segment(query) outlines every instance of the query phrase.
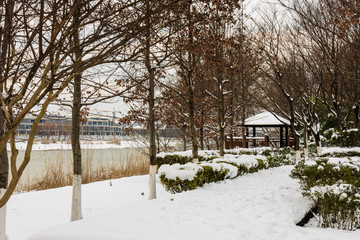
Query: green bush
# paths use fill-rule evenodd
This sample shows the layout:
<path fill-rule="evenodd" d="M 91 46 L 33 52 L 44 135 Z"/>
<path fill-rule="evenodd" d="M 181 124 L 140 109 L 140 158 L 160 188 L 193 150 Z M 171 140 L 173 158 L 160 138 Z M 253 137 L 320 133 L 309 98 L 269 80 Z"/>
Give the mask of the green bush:
<path fill-rule="evenodd" d="M 273 149 L 257 149 L 251 150 L 243 149 L 236 151 L 232 149 L 233 150 L 227 150 L 226 152 L 227 154 L 238 155 L 262 155 L 266 157 L 267 157 L 270 167 L 277 167 L 285 165 L 294 165 L 295 163 L 294 150 L 290 147 L 285 147 L 287 148 Z"/>
<path fill-rule="evenodd" d="M 360 157 L 360 152 L 352 151 L 349 151 L 345 152 L 332 152 L 324 154 L 322 154 L 322 157 L 335 157 L 340 158 L 353 157 L 357 156 Z"/>
<path fill-rule="evenodd" d="M 288 147 L 286 148 L 278 149 L 274 149 L 271 153 L 271 154 L 267 156 L 269 163 L 270 163 L 270 167 L 277 167 L 285 165 L 294 165 L 296 161 L 294 155 L 294 151 L 292 148 Z"/>
<path fill-rule="evenodd" d="M 273 150 L 267 147 L 263 148 L 263 147 L 261 148 L 247 148 L 233 149 L 225 150 L 226 155 L 227 154 L 236 155 L 262 155 L 266 156 L 270 155 Z"/>
<path fill-rule="evenodd" d="M 192 190 L 196 188 L 201 187 L 206 183 L 216 182 L 224 180 L 230 178 L 236 177 L 245 173 L 255 172 L 261 169 L 267 168 L 269 165 L 265 160 L 257 159 L 258 163 L 257 166 L 252 167 L 248 168 L 243 164 L 236 164 L 232 162 L 222 161 L 217 161 L 214 163 L 206 162 L 208 163 L 198 163 L 202 167 L 196 173 L 194 177 L 190 179 L 185 179 L 181 180 L 177 175 L 176 179 L 167 179 L 163 169 L 159 169 L 160 181 L 164 186 L 166 190 L 172 193 L 178 193 L 184 191 Z M 187 170 L 185 163 L 184 167 L 177 165 L 173 166 L 167 165 L 163 165 L 162 168 L 168 168 L 175 167 L 176 171 Z M 237 168 L 237 172 L 235 176 L 229 176 L 230 167 L 234 168 L 235 167 Z"/>
<path fill-rule="evenodd" d="M 336 129 L 329 129 L 325 131 L 324 132 L 324 136 L 326 140 L 326 143 L 330 146 L 335 146 L 350 147 L 359 146 L 360 142 L 360 130 L 356 129 L 345 130 L 341 132 L 336 131 Z"/>
<path fill-rule="evenodd" d="M 199 171 L 198 175 L 200 179 L 202 184 L 207 183 L 217 182 L 226 179 L 227 173 L 230 171 L 227 169 L 222 169 L 219 171 L 213 169 L 212 167 L 208 166 L 203 166 L 203 170 Z"/>
<path fill-rule="evenodd" d="M 181 180 L 178 176 L 175 180 L 173 179 L 166 178 L 166 175 L 164 173 L 160 173 L 160 181 L 164 186 L 166 191 L 173 193 L 179 193 L 185 191 L 193 190 L 199 187 L 201 187 L 206 183 L 216 182 L 224 180 L 231 177 L 227 174 L 229 173 L 229 169 L 225 167 L 221 166 L 220 170 L 215 170 L 213 167 L 204 165 L 196 172 L 195 176 L 191 179 L 185 179 Z M 186 169 L 179 168 L 179 170 L 184 170 Z M 160 168 L 158 172 L 161 172 Z M 170 166 L 165 166 L 168 167 Z"/>
<path fill-rule="evenodd" d="M 360 188 L 360 174 L 359 167 L 355 166 L 360 163 L 354 159 L 354 162 L 350 159 L 344 164 L 337 165 L 330 163 L 328 158 L 317 158 L 317 159 L 305 162 L 306 161 L 302 161 L 297 164 L 291 173 L 291 177 L 299 179 L 303 189 L 305 190 L 305 193 L 315 186 L 324 185 L 332 185 L 340 181 L 354 185 Z"/>
<path fill-rule="evenodd" d="M 184 164 L 190 162 L 192 162 L 193 159 L 189 157 L 185 156 L 175 155 L 170 155 L 170 154 L 163 157 L 158 157 L 156 158 L 157 164 L 157 168 L 165 164 L 169 164 L 170 165 L 178 163 L 180 164 Z M 208 161 L 213 159 L 217 157 L 218 156 L 208 156 L 210 157 L 199 156 L 198 159 L 200 162 L 203 161 Z"/>
<path fill-rule="evenodd" d="M 303 191 L 303 195 L 307 196 L 313 199 L 318 206 L 319 214 L 319 226 L 326 227 L 333 227 L 343 229 L 353 230 L 359 227 L 360 207 L 359 203 L 360 179 L 360 161 L 356 158 L 346 158 L 330 159 L 322 157 L 307 161 L 302 161 L 297 164 L 291 173 L 291 177 L 299 179 Z M 342 189 L 345 191 L 338 191 Z"/>
<path fill-rule="evenodd" d="M 274 150 L 268 149 L 242 150 L 233 152 L 234 158 L 235 160 L 241 155 L 256 155 L 260 154 L 266 157 L 266 160 L 255 157 L 256 161 L 252 160 L 253 162 L 249 164 L 238 162 L 226 161 L 226 159 L 217 159 L 216 162 L 210 164 L 224 164 L 228 167 L 221 167 L 221 170 L 216 170 L 212 167 L 206 164 L 218 157 L 213 155 L 199 157 L 200 165 L 202 164 L 201 169 L 198 171 L 193 179 L 186 179 L 182 180 L 178 177 L 171 179 L 165 177 L 165 174 L 160 174 L 160 179 L 166 190 L 172 193 L 177 193 L 194 189 L 202 186 L 206 183 L 221 181 L 227 178 L 229 178 L 229 165 L 237 168 L 237 173 L 235 177 L 242 175 L 245 173 L 252 173 L 261 169 L 265 169 L 269 167 L 275 167 L 287 164 L 294 164 L 293 152 L 292 148 L 283 148 Z M 192 162 L 192 158 L 178 155 L 170 155 L 170 154 L 163 157 L 158 157 L 157 160 L 158 168 L 165 165 L 168 167 L 174 164 L 186 165 L 188 163 Z M 225 153 L 230 154 L 231 150 Z M 180 167 L 178 170 L 182 170 Z M 159 168 L 159 173 L 161 172 Z"/>
<path fill-rule="evenodd" d="M 192 159 L 186 156 L 172 155 L 167 155 L 164 157 L 158 157 L 156 158 L 157 164 L 158 169 L 161 166 L 165 164 L 167 164 L 171 165 L 176 163 L 183 164 L 187 163 L 192 161 Z"/>
<path fill-rule="evenodd" d="M 176 180 L 166 178 L 165 175 L 160 175 L 160 180 L 161 182 L 164 186 L 166 191 L 168 191 L 172 193 L 179 193 L 185 191 L 193 190 L 204 185 L 200 180 L 198 177 L 197 177 L 192 180 L 181 180 L 178 178 L 176 178 Z"/>
<path fill-rule="evenodd" d="M 249 172 L 248 168 L 244 165 L 243 164 L 237 165 L 236 163 L 223 161 L 217 161 L 217 163 L 224 163 L 232 165 L 238 168 L 237 175 L 238 176 L 245 174 L 243 173 L 247 173 Z"/>
<path fill-rule="evenodd" d="M 360 215 L 359 211 L 360 207 L 360 189 L 350 184 L 344 184 L 338 183 L 333 185 L 327 185 L 320 187 L 314 187 L 310 189 L 311 197 L 316 201 L 318 205 L 319 223 L 320 226 L 326 228 L 336 228 L 346 230 L 355 230 L 360 227 Z"/>

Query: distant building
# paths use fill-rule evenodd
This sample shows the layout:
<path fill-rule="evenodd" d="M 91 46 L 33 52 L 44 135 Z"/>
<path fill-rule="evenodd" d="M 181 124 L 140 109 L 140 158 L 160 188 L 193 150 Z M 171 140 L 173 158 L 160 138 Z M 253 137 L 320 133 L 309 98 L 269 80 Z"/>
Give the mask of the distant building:
<path fill-rule="evenodd" d="M 118 124 L 118 120 L 116 118 L 100 117 L 92 117 L 88 118 L 86 123 L 81 124 L 80 134 L 84 136 L 125 136 L 125 126 Z M 42 136 L 71 136 L 71 119 L 66 117 L 60 116 L 56 116 L 46 115 L 40 122 L 36 134 Z M 29 135 L 32 126 L 35 119 L 35 117 L 31 115 L 27 115 L 18 127 L 17 132 L 18 135 Z"/>
<path fill-rule="evenodd" d="M 117 124 L 115 119 L 106 118 L 100 117 L 102 118 L 88 118 L 88 120 L 84 125 L 83 123 L 81 133 L 82 135 L 95 136 L 125 136 L 125 126 Z"/>

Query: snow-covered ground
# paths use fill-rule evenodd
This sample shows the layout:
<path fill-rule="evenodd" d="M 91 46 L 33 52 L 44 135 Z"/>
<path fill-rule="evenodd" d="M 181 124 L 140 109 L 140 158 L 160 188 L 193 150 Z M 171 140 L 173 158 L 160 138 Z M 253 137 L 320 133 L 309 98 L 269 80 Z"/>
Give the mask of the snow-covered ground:
<path fill-rule="evenodd" d="M 261 171 L 218 183 L 209 184 L 199 189 L 174 195 L 166 193 L 158 181 L 157 188 L 158 199 L 147 201 L 148 176 L 139 176 L 114 180 L 83 185 L 83 208 L 84 219 L 77 222 L 69 223 L 71 191 L 71 187 L 14 195 L 8 205 L 8 222 L 7 229 L 10 240 L 23 240 L 32 235 L 31 240 L 78 240 L 147 239 L 165 240 L 188 239 L 206 239 L 210 240 L 227 239 L 243 239 L 247 240 L 264 239 L 292 239 L 341 240 L 360 239 L 360 231 L 350 232 L 339 230 L 310 227 L 302 228 L 295 225 L 309 208 L 310 202 L 301 195 L 298 182 L 288 176 L 291 170 L 292 166 L 286 166 Z"/>

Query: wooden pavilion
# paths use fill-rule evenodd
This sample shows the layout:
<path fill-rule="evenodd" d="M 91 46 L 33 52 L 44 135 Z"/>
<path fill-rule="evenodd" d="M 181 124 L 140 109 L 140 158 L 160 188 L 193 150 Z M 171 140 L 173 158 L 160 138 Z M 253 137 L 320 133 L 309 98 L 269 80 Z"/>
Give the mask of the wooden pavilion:
<path fill-rule="evenodd" d="M 264 146 L 279 147 L 281 148 L 294 145 L 294 140 L 289 133 L 290 123 L 288 120 L 283 118 L 279 116 L 266 111 L 253 116 L 246 119 L 244 126 L 246 130 L 246 134 L 245 139 L 247 148 Z M 233 137 L 233 147 L 242 147 L 242 135 Z M 264 129 L 276 129 L 280 136 L 275 136 L 265 133 L 264 134 Z M 230 150 L 230 137 L 227 136 L 225 140 L 225 148 Z M 242 127 L 242 124 L 237 126 Z M 264 136 L 258 136 L 262 134 Z"/>

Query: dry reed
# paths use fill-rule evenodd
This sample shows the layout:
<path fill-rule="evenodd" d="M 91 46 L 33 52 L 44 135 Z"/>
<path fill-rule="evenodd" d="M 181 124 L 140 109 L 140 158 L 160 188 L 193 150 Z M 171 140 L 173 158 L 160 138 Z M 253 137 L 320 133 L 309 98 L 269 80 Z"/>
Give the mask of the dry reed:
<path fill-rule="evenodd" d="M 110 141 L 107 141 L 112 144 L 121 145 L 121 140 L 117 138 L 113 138 L 115 139 L 111 139 Z"/>
<path fill-rule="evenodd" d="M 137 175 L 149 174 L 149 161 L 143 155 L 128 154 L 122 161 L 100 162 L 94 162 L 91 155 L 83 157 L 82 176 L 82 183 L 84 184 L 99 181 Z M 59 155 L 55 161 L 46 160 L 41 176 L 33 179 L 28 179 L 24 184 L 19 184 L 16 190 L 18 192 L 25 192 L 37 190 L 42 190 L 72 185 L 72 168 L 70 159 L 62 159 Z M 65 164 L 67 160 L 69 164 Z"/>

